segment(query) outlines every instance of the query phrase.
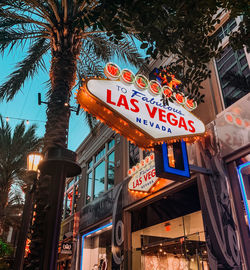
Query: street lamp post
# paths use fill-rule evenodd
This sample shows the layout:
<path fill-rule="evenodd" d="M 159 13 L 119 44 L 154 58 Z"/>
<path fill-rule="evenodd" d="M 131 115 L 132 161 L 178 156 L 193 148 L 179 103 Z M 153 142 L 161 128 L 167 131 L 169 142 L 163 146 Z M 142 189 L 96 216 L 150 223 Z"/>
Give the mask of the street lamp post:
<path fill-rule="evenodd" d="M 19 235 L 16 253 L 15 257 L 14 270 L 22 270 L 23 268 L 24 257 L 25 247 L 27 235 L 31 221 L 31 217 L 33 202 L 34 193 L 36 185 L 38 166 L 40 162 L 43 158 L 41 154 L 37 152 L 31 152 L 27 157 L 27 172 L 26 185 L 24 190 L 25 192 L 25 203 L 24 205 L 22 218 L 21 227 Z"/>
<path fill-rule="evenodd" d="M 76 176 L 80 174 L 81 170 L 80 166 L 76 162 L 76 153 L 72 151 L 65 148 L 58 147 L 54 147 L 49 149 L 45 155 L 44 161 L 39 164 L 39 168 L 41 173 L 41 181 L 45 177 L 49 177 L 51 184 L 49 188 L 49 197 L 48 206 L 46 209 L 45 222 L 46 226 L 44 229 L 44 235 L 42 251 L 42 260 L 40 264 L 40 269 L 47 270 L 52 270 L 56 269 L 57 258 L 59 237 L 61 220 L 62 215 L 63 201 L 65 185 L 65 181 L 66 177 L 72 177 Z"/>

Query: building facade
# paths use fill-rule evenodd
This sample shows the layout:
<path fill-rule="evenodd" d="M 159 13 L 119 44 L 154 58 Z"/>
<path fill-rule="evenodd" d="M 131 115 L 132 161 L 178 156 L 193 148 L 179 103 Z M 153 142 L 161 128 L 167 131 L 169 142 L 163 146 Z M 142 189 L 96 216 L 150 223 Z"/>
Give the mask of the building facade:
<path fill-rule="evenodd" d="M 233 85 L 227 78 L 229 72 L 250 77 L 250 56 L 245 49 L 235 52 L 228 46 L 227 33 L 237 27 L 238 21 L 229 21 L 225 15 L 215 34 L 220 37 L 225 50 L 219 59 L 215 59 L 209 63 L 212 74 L 204 83 L 205 103 L 200 105 L 194 112 L 206 125 L 208 136 L 202 141 L 198 141 L 187 146 L 191 177 L 182 182 L 160 178 L 149 193 L 132 192 L 128 188 L 129 178 L 127 171 L 152 153 L 143 151 L 103 124 L 99 124 L 88 136 L 77 149 L 78 161 L 82 169 L 82 175 L 73 179 L 68 179 L 65 196 L 58 269 L 79 269 L 83 270 L 104 269 L 250 269 L 250 177 L 250 93 L 243 87 Z M 159 60 L 149 63 L 150 69 L 168 64 L 169 59 Z M 68 250 L 62 247 L 68 242 Z"/>

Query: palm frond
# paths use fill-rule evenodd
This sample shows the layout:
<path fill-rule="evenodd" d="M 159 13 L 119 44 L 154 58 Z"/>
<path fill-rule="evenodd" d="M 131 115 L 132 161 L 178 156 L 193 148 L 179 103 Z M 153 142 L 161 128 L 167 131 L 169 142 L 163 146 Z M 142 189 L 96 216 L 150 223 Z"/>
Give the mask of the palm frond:
<path fill-rule="evenodd" d="M 95 119 L 97 118 L 95 118 L 87 112 L 86 111 L 84 112 L 85 116 L 85 120 L 90 129 L 93 135 L 94 133 L 95 135 L 94 129 L 95 131 L 95 128 L 98 123 L 99 122 Z"/>
<path fill-rule="evenodd" d="M 79 77 L 99 76 L 103 76 L 103 67 L 106 62 L 111 61 L 115 57 L 126 61 L 135 66 L 140 67 L 144 64 L 144 61 L 140 54 L 139 54 L 135 44 L 126 37 L 118 44 L 114 44 L 106 35 L 102 34 L 92 34 L 87 36 L 83 43 L 80 57 L 78 67 L 79 72 L 81 76 Z"/>
<path fill-rule="evenodd" d="M 88 35 L 83 41 L 81 53 L 78 62 L 78 74 L 79 82 L 83 78 L 94 76 L 103 76 L 103 67 L 105 64 L 105 62 L 111 61 L 115 56 L 138 67 L 140 67 L 144 64 L 144 60 L 140 55 L 137 50 L 136 45 L 133 40 L 129 40 L 129 37 L 125 37 L 122 41 L 117 44 L 109 40 L 109 38 L 105 34 L 101 34 L 97 33 Z M 85 116 L 85 120 L 91 131 L 93 133 L 98 122 L 96 119 L 86 112 L 84 112 Z"/>
<path fill-rule="evenodd" d="M 128 36 L 125 36 L 122 40 L 115 43 L 106 35 L 102 34 L 94 34 L 87 36 L 87 40 L 91 40 L 93 43 L 96 55 L 104 61 L 107 61 L 111 59 L 111 57 L 115 56 L 120 60 L 122 60 L 131 64 L 137 67 L 141 67 L 144 63 L 144 59 L 142 57 L 139 53 L 134 41 L 130 40 Z"/>
<path fill-rule="evenodd" d="M 15 46 L 16 45 L 23 45 L 29 38 L 29 40 L 34 38 L 44 37 L 46 36 L 44 32 L 43 31 L 39 31 L 27 30 L 22 27 L 22 29 L 21 30 L 17 29 L 0 29 L 0 53 L 1 51 L 2 55 L 7 48 L 9 49 L 9 53 Z"/>
<path fill-rule="evenodd" d="M 133 43 L 129 42 L 126 38 L 116 43 L 118 44 L 111 43 L 112 46 L 113 44 L 113 48 L 118 59 L 124 60 L 124 61 L 128 62 L 136 67 L 140 67 L 144 64 L 144 60 L 140 54 L 139 54 L 138 50 Z"/>
<path fill-rule="evenodd" d="M 5 205 L 9 194 L 11 185 L 14 183 L 19 186 L 23 182 L 25 174 L 24 175 L 27 154 L 31 151 L 36 150 L 39 148 L 41 140 L 35 134 L 36 127 L 34 124 L 27 129 L 26 130 L 24 122 L 16 126 L 13 132 L 12 131 L 9 124 L 4 122 L 1 115 L 0 116 L 0 175 L 0 205 Z"/>
<path fill-rule="evenodd" d="M 104 65 L 103 59 L 100 58 L 96 53 L 95 47 L 94 47 L 93 43 L 89 42 L 89 40 L 84 40 L 82 46 L 82 48 L 78 62 L 78 76 L 80 81 L 83 78 L 94 76 L 102 76 L 103 74 L 103 63 Z"/>
<path fill-rule="evenodd" d="M 101 59 L 105 62 L 109 61 L 112 56 L 112 50 L 111 50 L 109 42 L 108 43 L 107 45 L 107 41 L 108 41 L 106 36 L 99 34 L 93 34 L 95 35 L 88 36 L 87 40 L 89 40 L 93 45 L 93 49 L 97 57 Z"/>
<path fill-rule="evenodd" d="M 0 28 L 7 28 L 17 25 L 21 24 L 25 24 L 28 23 L 24 20 L 19 18 L 13 19 L 15 18 L 8 18 L 0 17 Z"/>
<path fill-rule="evenodd" d="M 6 28 L 8 25 L 8 27 L 16 25 L 22 23 L 27 23 L 26 17 L 30 18 L 33 17 L 38 18 L 43 22 L 45 22 L 44 14 L 43 14 L 35 9 L 32 9 L 30 5 L 29 5 L 23 1 L 3 0 L 0 3 L 0 12 L 9 12 L 20 15 L 22 16 L 17 18 L 18 17 L 12 16 L 14 17 L 8 17 L 4 16 L 0 19 L 6 21 L 4 25 L 6 24 Z M 20 18 L 24 16 L 24 19 Z"/>
<path fill-rule="evenodd" d="M 49 42 L 44 38 L 38 38 L 33 44 L 30 48 L 29 48 L 27 57 L 23 60 L 17 64 L 17 70 L 16 70 L 10 74 L 8 78 L 9 78 L 8 81 L 3 84 L 0 88 L 0 100 L 2 100 L 6 98 L 8 101 L 12 99 L 24 83 L 24 81 L 28 78 L 33 77 L 38 71 L 39 67 L 45 68 L 44 62 L 43 62 L 42 58 L 45 53 L 49 50 L 50 46 Z"/>
<path fill-rule="evenodd" d="M 11 128 L 9 124 L 9 123 L 4 121 L 1 115 L 0 116 L 0 124 L 1 122 L 0 131 L 0 150 L 1 148 L 0 155 L 0 170 L 3 164 L 6 162 L 6 157 L 8 157 L 8 154 L 9 150 L 6 146 L 11 144 Z"/>
<path fill-rule="evenodd" d="M 50 26 L 46 23 L 43 21 L 34 19 L 31 15 L 30 18 L 27 13 L 22 15 L 17 12 L 13 11 L 14 10 L 10 11 L 7 9 L 0 9 L 0 17 L 5 18 L 10 18 L 20 20 L 24 23 L 24 22 L 29 23 L 30 23 L 41 26 L 48 30 L 50 30 Z"/>
<path fill-rule="evenodd" d="M 20 1 L 6 0 L 2 0 L 0 3 L 0 8 L 6 8 L 10 9 L 8 8 L 22 9 L 26 7 L 26 5 L 24 1 Z"/>

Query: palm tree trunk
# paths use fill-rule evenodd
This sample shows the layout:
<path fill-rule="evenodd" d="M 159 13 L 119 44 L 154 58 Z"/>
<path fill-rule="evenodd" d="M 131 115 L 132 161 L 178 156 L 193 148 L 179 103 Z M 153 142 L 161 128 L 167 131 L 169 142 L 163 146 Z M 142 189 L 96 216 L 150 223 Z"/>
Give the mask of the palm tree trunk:
<path fill-rule="evenodd" d="M 44 153 L 50 148 L 59 146 L 65 148 L 66 148 L 67 144 L 68 130 L 68 126 L 70 114 L 70 109 L 68 105 L 70 100 L 71 91 L 75 83 L 76 75 L 76 57 L 78 56 L 74 55 L 69 49 L 63 53 L 56 52 L 52 57 L 52 62 L 50 74 L 51 85 L 52 89 L 49 97 L 50 99 L 48 104 L 47 113 L 47 118 L 45 138 L 45 142 Z"/>
<path fill-rule="evenodd" d="M 28 233 L 31 221 L 34 192 L 34 187 L 36 179 L 36 175 L 37 174 L 33 175 L 33 186 L 29 185 L 27 187 L 25 193 L 26 193 L 25 197 L 25 201 L 23 209 L 23 213 L 22 218 L 20 230 L 18 240 L 16 253 L 15 255 L 14 270 L 22 270 L 23 268 L 24 257 L 26 240 L 27 240 L 27 233 Z"/>
<path fill-rule="evenodd" d="M 4 235 L 8 232 L 5 230 L 9 228 L 5 228 L 6 211 L 5 211 L 8 204 L 8 196 L 10 189 L 10 183 L 9 183 L 5 186 L 6 187 L 0 188 L 0 235 L 3 240 L 6 240 L 6 238 L 8 236 Z M 3 179 L 5 183 L 8 182 L 4 179 Z"/>
<path fill-rule="evenodd" d="M 43 153 L 46 155 L 51 148 L 59 147 L 62 148 L 67 148 L 68 127 L 70 112 L 69 104 L 72 88 L 75 83 L 76 76 L 77 58 L 79 54 L 80 45 L 79 42 L 75 41 L 76 46 L 72 45 L 68 47 L 62 46 L 57 47 L 57 50 L 52 50 L 52 58 L 50 74 L 51 86 L 51 91 L 49 95 L 49 99 L 47 111 L 47 119 Z M 41 175 L 39 179 L 37 193 L 35 194 L 36 206 L 36 216 L 35 221 L 32 227 L 30 251 L 31 251 L 28 258 L 28 263 L 24 269 L 45 269 L 44 260 L 46 260 L 45 250 L 45 246 L 47 246 L 48 237 L 52 237 L 57 239 L 56 241 L 58 245 L 58 241 L 62 211 L 62 202 L 66 176 L 65 172 L 63 172 L 63 168 L 61 168 L 60 177 L 52 174 L 51 175 L 45 174 L 41 171 Z M 50 236 L 52 232 L 48 233 L 48 226 L 57 226 L 57 235 Z M 60 213 L 53 217 L 52 224 L 51 219 L 56 203 Z M 51 250 L 57 254 L 57 246 Z M 54 266 L 49 266 L 49 269 L 54 269 Z M 60 171 L 58 167 L 56 171 Z M 67 45 L 67 42 L 62 43 Z"/>

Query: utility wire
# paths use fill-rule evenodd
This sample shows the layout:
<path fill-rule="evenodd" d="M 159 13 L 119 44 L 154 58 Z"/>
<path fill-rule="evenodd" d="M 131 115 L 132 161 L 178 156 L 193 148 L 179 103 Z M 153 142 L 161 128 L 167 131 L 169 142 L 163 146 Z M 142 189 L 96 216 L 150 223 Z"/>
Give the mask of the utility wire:
<path fill-rule="evenodd" d="M 7 116 L 3 116 L 1 117 L 5 118 L 6 122 L 7 121 L 10 119 L 18 120 L 25 121 L 40 122 L 46 123 L 46 121 L 42 120 L 33 120 L 29 119 L 25 118 L 27 119 L 21 118 L 11 117 Z"/>

